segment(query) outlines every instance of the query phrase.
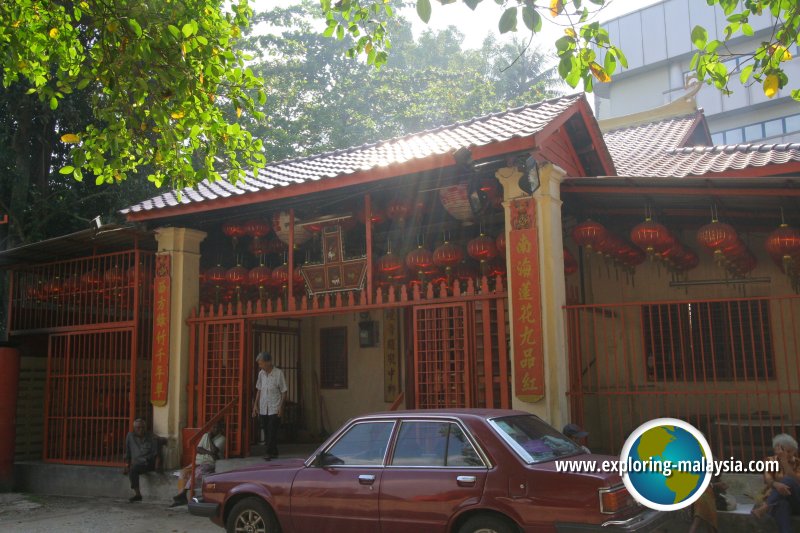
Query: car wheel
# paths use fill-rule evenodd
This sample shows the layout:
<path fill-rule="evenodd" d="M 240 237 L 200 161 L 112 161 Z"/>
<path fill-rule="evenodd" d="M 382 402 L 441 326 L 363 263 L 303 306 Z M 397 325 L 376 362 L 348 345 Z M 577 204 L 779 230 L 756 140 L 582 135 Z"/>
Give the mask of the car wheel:
<path fill-rule="evenodd" d="M 280 531 L 277 521 L 271 508 L 261 498 L 249 497 L 236 503 L 228 516 L 226 525 L 227 533 L 279 533 Z"/>
<path fill-rule="evenodd" d="M 470 518 L 459 528 L 458 533 L 517 533 L 518 529 L 511 521 L 502 517 L 491 515 L 477 515 Z"/>

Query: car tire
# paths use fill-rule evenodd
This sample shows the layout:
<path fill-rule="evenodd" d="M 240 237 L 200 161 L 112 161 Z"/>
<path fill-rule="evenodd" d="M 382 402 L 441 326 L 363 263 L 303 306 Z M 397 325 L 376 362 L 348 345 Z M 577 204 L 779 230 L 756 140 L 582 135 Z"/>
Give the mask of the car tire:
<path fill-rule="evenodd" d="M 226 523 L 226 529 L 227 533 L 239 533 L 243 532 L 254 533 L 280 533 L 280 528 L 273 512 L 269 505 L 261 499 L 256 497 L 248 497 L 236 503 L 229 514 Z"/>
<path fill-rule="evenodd" d="M 518 533 L 519 529 L 509 520 L 503 517 L 486 514 L 480 514 L 470 518 L 459 528 L 458 533 Z"/>

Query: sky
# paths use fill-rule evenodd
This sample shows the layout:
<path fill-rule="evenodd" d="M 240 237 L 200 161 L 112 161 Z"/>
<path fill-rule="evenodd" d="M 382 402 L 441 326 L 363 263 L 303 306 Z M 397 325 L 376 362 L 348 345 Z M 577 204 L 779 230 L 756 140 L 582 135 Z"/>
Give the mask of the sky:
<path fill-rule="evenodd" d="M 421 21 L 412 7 L 403 13 L 412 23 L 413 30 L 417 36 L 428 28 L 439 30 L 455 24 L 466 37 L 461 48 L 479 48 L 487 34 L 491 32 L 500 39 L 509 39 L 513 37 L 514 32 L 501 36 L 498 30 L 498 23 L 504 9 L 493 0 L 483 0 L 473 12 L 461 1 L 442 6 L 437 0 L 432 0 L 432 17 L 427 25 Z M 598 20 L 603 22 L 654 4 L 663 0 L 610 0 L 598 15 Z M 553 43 L 563 34 L 563 28 L 551 22 L 545 17 L 545 22 L 541 33 L 534 38 L 534 46 L 539 44 L 543 50 L 554 49 Z M 262 11 L 274 6 L 285 6 L 295 4 L 298 0 L 251 0 L 251 4 L 256 11 Z M 521 29 L 526 29 L 520 19 L 517 26 Z M 546 4 L 546 1 L 540 0 L 538 4 Z M 591 2 L 586 2 L 587 6 L 592 6 Z"/>

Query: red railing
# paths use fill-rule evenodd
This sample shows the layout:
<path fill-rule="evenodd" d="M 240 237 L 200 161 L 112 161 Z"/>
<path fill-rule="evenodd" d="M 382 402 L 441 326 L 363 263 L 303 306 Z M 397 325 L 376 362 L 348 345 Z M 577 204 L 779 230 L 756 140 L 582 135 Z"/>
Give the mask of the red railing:
<path fill-rule="evenodd" d="M 706 435 L 716 455 L 723 458 L 758 459 L 770 453 L 772 435 L 782 432 L 798 435 L 800 425 L 800 296 L 654 302 L 566 306 L 567 317 L 570 385 L 569 396 L 573 420 L 585 426 L 590 434 L 590 448 L 598 451 L 618 453 L 628 435 L 645 421 L 660 417 L 676 417 L 692 423 Z"/>

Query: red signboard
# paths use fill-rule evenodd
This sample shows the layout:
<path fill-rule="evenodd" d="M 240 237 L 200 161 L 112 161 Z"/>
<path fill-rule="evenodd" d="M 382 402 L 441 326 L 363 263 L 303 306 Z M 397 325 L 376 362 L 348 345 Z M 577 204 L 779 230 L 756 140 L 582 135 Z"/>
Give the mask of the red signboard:
<path fill-rule="evenodd" d="M 167 404 L 169 377 L 169 349 L 170 315 L 171 269 L 170 254 L 156 255 L 156 262 L 154 288 L 153 354 L 151 372 L 151 403 L 155 406 L 163 406 Z"/>
<path fill-rule="evenodd" d="M 514 395 L 522 401 L 533 403 L 542 399 L 545 393 L 544 358 L 541 320 L 542 316 L 538 238 L 536 223 L 535 201 L 530 198 L 513 200 L 511 207 L 511 225 L 508 245 L 510 252 L 509 266 L 510 290 L 513 295 L 513 306 L 510 312 L 510 319 L 513 325 L 513 359 L 515 380 L 514 387 Z"/>

